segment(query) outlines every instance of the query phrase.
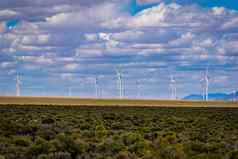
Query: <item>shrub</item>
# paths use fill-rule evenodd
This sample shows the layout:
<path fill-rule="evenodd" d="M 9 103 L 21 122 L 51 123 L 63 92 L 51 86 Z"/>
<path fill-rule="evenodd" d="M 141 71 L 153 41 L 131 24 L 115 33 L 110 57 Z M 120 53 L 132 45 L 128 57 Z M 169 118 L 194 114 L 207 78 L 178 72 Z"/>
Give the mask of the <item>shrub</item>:
<path fill-rule="evenodd" d="M 105 138 L 107 136 L 108 132 L 103 125 L 104 124 L 99 124 L 101 125 L 97 125 L 95 131 L 95 136 L 100 139 Z"/>
<path fill-rule="evenodd" d="M 5 159 L 5 157 L 1 155 L 0 154 L 0 159 Z"/>
<path fill-rule="evenodd" d="M 116 154 L 116 159 L 130 159 L 129 154 L 128 152 L 120 152 L 117 156 Z"/>
<path fill-rule="evenodd" d="M 42 154 L 38 156 L 37 159 L 50 159 L 48 155 L 46 154 Z"/>
<path fill-rule="evenodd" d="M 136 133 L 126 133 L 122 135 L 122 139 L 124 144 L 127 146 L 134 144 L 136 142 L 137 142 L 142 139 L 140 135 Z"/>
<path fill-rule="evenodd" d="M 90 139 L 95 137 L 95 132 L 90 130 L 83 130 L 81 133 L 82 137 L 86 138 L 90 138 Z"/>
<path fill-rule="evenodd" d="M 37 133 L 37 135 L 44 139 L 49 141 L 49 140 L 53 139 L 56 135 L 56 134 L 53 130 L 49 129 L 41 129 L 43 130 L 39 130 Z"/>
<path fill-rule="evenodd" d="M 158 141 L 160 145 L 161 145 L 176 144 L 178 140 L 177 138 L 177 134 L 176 133 L 172 131 L 167 131 L 169 132 L 162 132 L 158 134 L 157 143 Z"/>
<path fill-rule="evenodd" d="M 129 146 L 129 151 L 132 153 L 134 153 L 140 156 L 144 156 L 150 154 L 151 150 L 148 142 L 144 141 L 139 141 L 133 144 L 134 145 Z"/>
<path fill-rule="evenodd" d="M 42 120 L 42 124 L 52 124 L 56 121 L 54 119 L 47 117 L 49 118 L 46 118 Z"/>
<path fill-rule="evenodd" d="M 30 137 L 26 136 L 15 136 L 14 139 L 14 144 L 17 146 L 27 147 L 31 145 L 32 142 L 31 141 Z"/>
<path fill-rule="evenodd" d="M 183 150 L 183 146 L 180 144 L 176 144 L 178 145 L 171 145 L 163 147 L 162 146 L 160 150 L 161 158 L 166 159 L 183 159 L 185 158 L 185 154 Z"/>
<path fill-rule="evenodd" d="M 66 151 L 70 153 L 71 153 L 71 155 L 76 157 L 78 155 L 76 154 L 81 154 L 85 152 L 88 148 L 88 145 L 82 141 L 78 139 L 76 140 L 74 139 L 70 136 L 63 134 L 59 134 L 61 135 L 58 135 L 56 139 L 59 140 L 62 145 L 60 147 L 62 151 Z"/>
<path fill-rule="evenodd" d="M 191 150 L 199 153 L 207 153 L 208 151 L 207 147 L 204 143 L 197 141 L 193 142 L 190 144 L 190 146 Z"/>
<path fill-rule="evenodd" d="M 118 142 L 113 142 L 112 144 L 111 142 L 111 146 L 110 144 L 112 152 L 114 153 L 118 153 L 118 152 L 123 150 L 125 148 L 124 145 Z"/>
<path fill-rule="evenodd" d="M 54 152 L 56 153 L 51 153 L 48 155 L 49 159 L 72 159 L 71 156 L 71 154 L 67 152 Z"/>
<path fill-rule="evenodd" d="M 30 146 L 28 149 L 27 154 L 29 157 L 41 155 L 39 154 L 47 154 L 51 148 L 50 149 L 50 144 L 45 140 L 41 138 L 37 138 L 35 143 L 31 145 Z"/>
<path fill-rule="evenodd" d="M 227 159 L 238 159 L 238 151 L 233 151 L 229 153 L 228 154 Z"/>

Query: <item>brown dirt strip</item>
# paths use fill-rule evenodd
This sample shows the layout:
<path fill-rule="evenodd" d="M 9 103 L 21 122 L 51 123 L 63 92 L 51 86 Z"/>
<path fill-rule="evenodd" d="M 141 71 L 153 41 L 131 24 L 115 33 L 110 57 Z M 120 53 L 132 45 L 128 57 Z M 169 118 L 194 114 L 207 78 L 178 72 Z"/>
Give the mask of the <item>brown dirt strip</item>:
<path fill-rule="evenodd" d="M 238 108 L 238 102 L 213 101 L 195 101 L 173 100 L 146 100 L 120 99 L 89 99 L 74 97 L 19 97 L 1 96 L 0 99 L 0 105 L 43 105 L 76 106 L 126 106 L 147 107 L 145 106 L 154 107 L 223 107 L 234 108 Z"/>

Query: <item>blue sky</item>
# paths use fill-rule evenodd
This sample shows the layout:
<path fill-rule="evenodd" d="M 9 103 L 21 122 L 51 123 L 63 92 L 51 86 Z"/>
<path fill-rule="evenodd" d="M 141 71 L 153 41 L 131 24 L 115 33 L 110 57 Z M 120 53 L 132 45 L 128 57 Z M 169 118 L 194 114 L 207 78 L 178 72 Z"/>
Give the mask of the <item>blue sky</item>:
<path fill-rule="evenodd" d="M 201 92 L 201 79 L 204 71 L 208 66 L 210 81 L 209 92 L 230 92 L 237 90 L 238 80 L 238 3 L 234 0 L 199 0 L 195 1 L 187 0 L 90 0 L 50 0 L 33 1 L 29 0 L 13 0 L 6 2 L 1 0 L 0 4 L 0 95 L 15 95 L 16 89 L 16 75 L 21 74 L 21 95 L 49 96 L 68 96 L 68 88 L 72 87 L 72 96 L 95 97 L 95 77 L 98 77 L 102 96 L 106 98 L 114 98 L 118 97 L 116 69 L 119 65 L 122 69 L 127 98 L 135 98 L 138 90 L 135 82 L 140 80 L 140 90 L 141 98 L 170 98 L 170 75 L 174 76 L 177 83 L 178 97 L 182 98 L 187 95 Z"/>
<path fill-rule="evenodd" d="M 238 10 L 238 2 L 235 0 L 209 0 L 192 0 L 194 1 L 188 0 L 179 0 L 175 1 L 169 0 L 164 0 L 163 2 L 168 4 L 172 2 L 176 2 L 177 4 L 184 5 L 197 5 L 206 8 L 220 7 L 224 7 L 228 9 L 234 10 Z M 139 3 L 135 0 L 131 0 L 131 1 L 129 4 L 129 5 L 128 9 L 131 14 L 134 15 L 144 10 L 145 9 L 147 9 L 157 5 L 162 2 L 163 1 L 160 1 L 154 1 L 142 4 L 137 4 Z"/>

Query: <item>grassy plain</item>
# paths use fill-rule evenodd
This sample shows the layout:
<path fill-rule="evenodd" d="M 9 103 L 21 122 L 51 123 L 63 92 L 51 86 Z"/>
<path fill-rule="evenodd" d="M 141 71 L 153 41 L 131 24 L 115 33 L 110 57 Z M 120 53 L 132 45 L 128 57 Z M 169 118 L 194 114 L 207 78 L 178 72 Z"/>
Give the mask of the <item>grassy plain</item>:
<path fill-rule="evenodd" d="M 131 107 L 89 106 L 45 106 L 29 105 L 25 106 L 13 105 L 2 105 L 0 108 L 0 159 L 238 159 L 238 108 L 198 108 L 190 107 L 186 108 L 182 107 Z"/>
<path fill-rule="evenodd" d="M 238 159 L 238 102 L 211 101 L 207 102 L 202 101 L 162 100 L 94 99 L 69 98 L 57 97 L 0 97 L 0 159 Z"/>

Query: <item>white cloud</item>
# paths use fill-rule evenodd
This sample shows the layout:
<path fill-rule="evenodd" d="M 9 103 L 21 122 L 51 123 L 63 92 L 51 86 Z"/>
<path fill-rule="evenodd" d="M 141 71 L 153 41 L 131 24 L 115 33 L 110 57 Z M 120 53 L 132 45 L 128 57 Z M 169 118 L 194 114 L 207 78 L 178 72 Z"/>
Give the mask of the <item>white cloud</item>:
<path fill-rule="evenodd" d="M 92 48 L 93 49 L 87 48 L 76 48 L 75 51 L 75 55 L 81 57 L 81 56 L 83 57 L 87 56 L 85 57 L 93 57 L 102 56 L 104 52 L 104 49 Z"/>
<path fill-rule="evenodd" d="M 130 23 L 130 27 L 134 27 L 135 26 L 139 27 L 148 26 L 163 26 L 165 25 L 166 15 L 168 11 L 169 13 L 168 9 L 164 3 L 161 3 L 160 5 L 147 9 L 141 12 L 134 17 Z"/>
<path fill-rule="evenodd" d="M 214 47 L 214 43 L 212 39 L 210 38 L 206 38 L 208 39 L 205 39 L 199 43 L 200 46 L 205 48 L 209 48 Z"/>
<path fill-rule="evenodd" d="M 61 78 L 64 80 L 72 80 L 74 78 L 74 74 L 70 73 L 64 73 L 60 74 Z"/>
<path fill-rule="evenodd" d="M 50 36 L 48 35 L 40 35 L 39 34 L 38 39 L 39 44 L 45 44 L 49 43 L 49 40 Z"/>
<path fill-rule="evenodd" d="M 98 39 L 98 38 L 97 34 L 87 34 L 87 33 L 83 36 L 85 36 L 85 40 L 90 41 L 90 42 L 93 41 L 97 41 Z"/>
<path fill-rule="evenodd" d="M 54 59 L 60 62 L 66 63 L 70 62 L 74 62 L 76 59 L 76 57 L 59 57 Z"/>
<path fill-rule="evenodd" d="M 230 20 L 222 25 L 222 29 L 233 29 L 238 28 L 238 17 L 237 17 L 230 19 Z"/>
<path fill-rule="evenodd" d="M 14 62 L 3 62 L 1 63 L 0 64 L 0 68 L 6 69 L 7 68 L 11 68 L 16 65 L 15 64 Z"/>
<path fill-rule="evenodd" d="M 220 16 L 226 13 L 225 8 L 223 7 L 213 7 L 212 10 L 213 14 L 216 15 Z"/>
<path fill-rule="evenodd" d="M 54 63 L 53 59 L 45 57 L 46 56 L 23 56 L 22 61 L 27 62 L 31 62 L 37 64 L 49 64 L 47 65 L 52 64 Z"/>
<path fill-rule="evenodd" d="M 76 63 L 68 63 L 70 64 L 65 64 L 64 67 L 64 69 L 68 71 L 73 71 L 75 70 L 80 66 Z"/>
<path fill-rule="evenodd" d="M 49 43 L 50 35 L 46 34 L 47 35 L 42 34 L 44 35 L 27 35 L 22 37 L 22 44 L 27 45 L 33 45 L 31 44 L 36 45 L 40 45 Z"/>
<path fill-rule="evenodd" d="M 61 13 L 54 15 L 54 16 L 46 18 L 46 21 L 50 23 L 50 24 L 57 25 L 65 22 L 66 21 L 68 20 L 66 19 L 71 19 L 72 18 L 72 14 L 68 13 Z"/>
<path fill-rule="evenodd" d="M 179 38 L 172 41 L 169 43 L 173 46 L 178 46 L 176 47 L 187 45 L 192 44 L 193 41 L 195 37 L 196 36 L 192 34 L 194 33 L 188 32 L 183 34 L 179 37 Z"/>
<path fill-rule="evenodd" d="M 162 0 L 137 0 L 137 3 L 141 5 L 141 4 L 154 3 L 159 3 L 164 1 Z"/>
<path fill-rule="evenodd" d="M 47 23 L 41 23 L 43 27 L 58 28 L 70 28 L 79 29 L 82 31 L 89 31 L 95 29 L 99 29 L 106 25 L 106 22 L 111 20 L 117 18 L 121 11 L 117 4 L 111 3 L 104 3 L 99 5 L 91 7 L 83 8 L 78 9 L 78 11 L 69 12 L 65 13 L 59 13 L 50 17 L 46 18 Z"/>
<path fill-rule="evenodd" d="M 12 10 L 7 9 L 5 10 L 0 10 L 0 17 L 10 17 L 18 15 L 18 13 L 17 12 Z"/>
<path fill-rule="evenodd" d="M 128 30 L 126 31 L 112 34 L 111 37 L 113 39 L 119 41 L 133 41 L 137 40 L 136 41 L 141 38 L 143 38 L 143 37 L 145 33 L 143 31 L 135 30 Z"/>
<path fill-rule="evenodd" d="M 110 39 L 111 34 L 105 33 L 99 33 L 99 38 L 106 41 L 109 41 Z"/>
<path fill-rule="evenodd" d="M 224 48 L 225 48 L 227 53 L 229 54 L 230 53 L 236 53 L 234 54 L 238 55 L 238 41 L 226 41 L 224 44 Z"/>

